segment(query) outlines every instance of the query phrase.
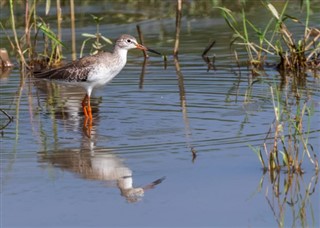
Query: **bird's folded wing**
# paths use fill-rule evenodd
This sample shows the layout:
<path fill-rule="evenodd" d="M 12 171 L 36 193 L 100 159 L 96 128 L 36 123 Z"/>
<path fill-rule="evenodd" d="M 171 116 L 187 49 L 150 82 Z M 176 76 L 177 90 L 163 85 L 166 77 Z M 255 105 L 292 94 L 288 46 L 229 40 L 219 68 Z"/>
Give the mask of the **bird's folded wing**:
<path fill-rule="evenodd" d="M 68 64 L 59 68 L 51 69 L 47 71 L 35 73 L 34 72 L 34 77 L 39 78 L 57 80 L 63 80 L 71 82 L 72 81 L 86 81 L 89 73 L 92 69 L 94 65 L 96 59 L 91 56 L 88 56 Z"/>

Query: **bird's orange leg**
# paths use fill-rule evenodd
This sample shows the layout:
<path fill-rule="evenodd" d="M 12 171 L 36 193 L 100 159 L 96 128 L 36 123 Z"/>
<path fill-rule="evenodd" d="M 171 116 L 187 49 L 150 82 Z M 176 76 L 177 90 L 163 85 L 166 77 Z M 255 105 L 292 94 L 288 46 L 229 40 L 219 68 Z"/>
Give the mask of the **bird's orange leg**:
<path fill-rule="evenodd" d="M 87 113 L 90 120 L 92 120 L 93 119 L 92 114 L 92 110 L 90 102 L 90 98 L 88 95 L 87 102 Z"/>
<path fill-rule="evenodd" d="M 87 93 L 82 101 L 82 106 L 85 117 L 88 118 L 89 117 L 87 109 L 88 100 L 88 96 Z"/>
<path fill-rule="evenodd" d="M 83 125 L 83 129 L 85 133 L 89 138 L 91 137 L 92 123 L 92 110 L 90 102 L 90 98 L 87 94 L 82 101 L 82 106 L 85 117 Z"/>

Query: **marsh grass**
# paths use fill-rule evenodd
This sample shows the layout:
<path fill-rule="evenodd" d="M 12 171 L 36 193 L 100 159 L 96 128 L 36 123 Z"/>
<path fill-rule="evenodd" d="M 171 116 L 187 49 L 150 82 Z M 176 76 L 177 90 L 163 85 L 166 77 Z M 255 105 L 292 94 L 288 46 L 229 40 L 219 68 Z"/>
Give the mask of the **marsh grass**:
<path fill-rule="evenodd" d="M 14 0 L 9 1 L 10 6 L 11 24 L 11 29 L 13 33 L 13 38 L 12 40 L 8 34 L 7 36 L 12 47 L 17 53 L 22 64 L 29 69 L 40 68 L 50 68 L 61 64 L 62 56 L 62 48 L 68 48 L 61 40 L 61 21 L 62 15 L 60 7 L 60 1 L 56 1 L 57 15 L 57 32 L 55 32 L 45 20 L 37 15 L 36 7 L 37 1 L 25 2 L 25 25 L 24 32 L 22 35 L 17 32 L 15 17 Z M 88 43 L 91 47 L 90 54 L 95 54 L 102 50 L 106 44 L 112 44 L 111 40 L 100 33 L 100 24 L 104 17 L 98 17 L 94 15 L 91 15 L 93 20 L 96 25 L 96 34 L 83 33 L 82 36 L 86 38 L 81 45 L 80 57 L 82 57 L 84 49 Z M 46 15 L 49 13 L 51 5 L 50 1 L 46 1 Z M 39 43 L 43 45 L 42 51 L 38 53 L 39 47 Z M 71 27 L 74 27 L 74 21 L 71 22 Z M 73 43 L 72 48 L 75 54 L 75 48 Z M 74 7 L 70 7 L 70 11 L 74 10 Z M 1 24 L 2 29 L 5 30 L 4 26 Z M 70 15 L 74 15 L 72 11 Z"/>
<path fill-rule="evenodd" d="M 48 66 L 54 65 L 59 63 L 62 58 L 61 46 L 65 47 L 56 34 L 51 29 L 48 23 L 43 19 L 37 15 L 36 6 L 37 1 L 27 1 L 25 2 L 24 33 L 19 34 L 17 30 L 15 16 L 15 2 L 12 0 L 9 1 L 10 9 L 10 14 L 11 28 L 13 35 L 12 40 L 8 34 L 7 36 L 12 47 L 18 55 L 18 60 L 28 69 L 32 69 L 36 63 L 42 62 L 41 63 L 42 66 L 44 64 Z M 40 37 L 43 37 L 44 48 L 42 53 L 37 53 L 36 48 Z M 49 10 L 49 4 L 47 4 L 46 11 L 47 13 Z M 59 10 L 58 12 L 58 17 L 61 17 Z M 60 20 L 57 20 L 58 26 L 59 27 Z M 5 27 L 1 24 L 2 29 L 5 30 Z M 42 34 L 43 36 L 39 35 Z"/>
<path fill-rule="evenodd" d="M 249 66 L 251 67 L 252 75 L 255 76 L 254 72 L 262 71 L 266 65 L 267 58 L 274 56 L 278 56 L 279 60 L 277 67 L 281 75 L 286 75 L 283 77 L 291 77 L 295 81 L 303 82 L 302 78 L 306 77 L 306 70 L 310 69 L 316 72 L 320 66 L 320 32 L 318 29 L 309 27 L 310 8 L 310 0 L 305 1 L 306 18 L 304 23 L 295 17 L 286 14 L 286 12 L 289 1 L 285 2 L 280 12 L 270 3 L 266 4 L 263 3 L 266 10 L 270 15 L 270 19 L 266 24 L 264 28 L 260 28 L 248 19 L 243 8 L 239 24 L 233 12 L 227 8 L 219 7 L 227 24 L 232 30 L 234 34 L 232 39 L 230 45 L 235 47 L 235 56 L 237 60 L 236 47 L 243 47 L 247 53 Z M 276 173 L 285 170 L 290 173 L 303 173 L 302 163 L 307 159 L 317 171 L 319 168 L 315 148 L 309 144 L 311 118 L 314 116 L 314 107 L 309 100 L 308 95 L 303 101 L 299 89 L 291 93 L 282 93 L 282 89 L 274 85 L 270 85 L 270 93 L 274 115 L 274 119 L 266 136 L 262 146 L 256 147 L 250 146 L 252 150 L 256 153 L 264 170 L 269 172 L 274 177 Z M 301 39 L 295 40 L 294 36 L 287 25 L 289 20 L 294 23 L 298 23 L 304 25 L 304 32 Z"/>
<path fill-rule="evenodd" d="M 286 1 L 280 13 L 271 3 L 266 4 L 262 3 L 267 11 L 270 15 L 270 19 L 266 24 L 264 28 L 260 28 L 247 18 L 245 11 L 242 8 L 240 24 L 238 22 L 234 14 L 231 10 L 223 7 L 219 7 L 226 22 L 233 32 L 234 34 L 230 44 L 231 46 L 244 47 L 245 50 L 248 56 L 248 62 L 253 69 L 260 69 L 265 67 L 266 59 L 270 56 L 279 56 L 278 68 L 279 70 L 288 71 L 295 71 L 302 72 L 308 69 L 318 70 L 320 62 L 319 56 L 320 50 L 320 30 L 318 29 L 309 27 L 310 7 L 310 0 L 305 0 L 306 18 L 304 23 L 297 18 L 286 14 L 286 12 L 289 1 Z M 301 39 L 295 40 L 294 36 L 290 29 L 286 24 L 289 19 L 292 22 L 302 24 L 304 27 L 304 33 Z"/>

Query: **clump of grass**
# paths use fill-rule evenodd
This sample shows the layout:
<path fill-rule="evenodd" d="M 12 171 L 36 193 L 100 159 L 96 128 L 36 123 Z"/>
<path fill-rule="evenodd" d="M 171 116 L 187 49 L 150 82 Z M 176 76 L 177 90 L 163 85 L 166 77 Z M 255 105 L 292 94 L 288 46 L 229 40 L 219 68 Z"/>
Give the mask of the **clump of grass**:
<path fill-rule="evenodd" d="M 250 65 L 255 68 L 263 68 L 268 55 L 277 56 L 281 59 L 278 64 L 279 69 L 287 71 L 303 71 L 308 68 L 319 69 L 320 57 L 320 30 L 309 27 L 310 7 L 310 0 L 305 0 L 306 16 L 305 24 L 295 17 L 286 14 L 286 10 L 289 2 L 287 0 L 282 9 L 279 13 L 271 3 L 264 5 L 266 9 L 272 16 L 264 28 L 260 28 L 257 26 L 247 18 L 244 10 L 242 10 L 241 17 L 242 24 L 238 24 L 233 12 L 227 8 L 219 7 L 222 10 L 223 16 L 227 23 L 234 33 L 231 45 L 241 46 L 244 47 L 247 53 Z M 296 41 L 286 24 L 287 20 L 302 24 L 304 25 L 305 31 L 302 38 Z"/>
<path fill-rule="evenodd" d="M 27 1 L 25 4 L 25 24 L 24 33 L 20 37 L 17 31 L 15 18 L 14 1 L 10 0 L 11 27 L 13 34 L 13 40 L 7 35 L 13 49 L 15 49 L 19 56 L 19 60 L 29 69 L 40 70 L 43 68 L 49 68 L 56 65 L 59 65 L 62 59 L 62 54 L 61 47 L 67 48 L 61 40 L 60 24 L 62 15 L 60 10 L 57 10 L 57 21 L 58 35 L 51 29 L 49 24 L 43 19 L 37 16 L 36 8 L 36 1 L 33 1 L 31 7 Z M 90 54 L 95 54 L 102 50 L 105 44 L 112 44 L 112 41 L 104 36 L 100 32 L 100 24 L 104 17 L 99 17 L 91 15 L 97 27 L 97 30 L 95 34 L 83 33 L 82 35 L 87 38 L 82 42 L 80 57 L 82 57 L 83 51 L 87 43 L 91 43 L 91 49 Z M 40 53 L 36 52 L 36 48 L 41 38 L 43 38 L 43 46 Z M 46 14 L 48 14 L 50 9 L 51 2 L 46 0 Z M 57 1 L 57 9 L 60 9 L 60 1 Z M 1 24 L 2 29 L 5 30 L 4 26 Z"/>
<path fill-rule="evenodd" d="M 303 174 L 302 164 L 307 156 L 308 159 L 317 171 L 319 170 L 319 166 L 316 154 L 312 145 L 308 142 L 309 140 L 311 119 L 314 114 L 314 106 L 309 104 L 308 99 L 302 102 L 298 95 L 296 99 L 295 110 L 289 105 L 292 101 L 287 98 L 283 99 L 278 89 L 270 86 L 270 93 L 272 98 L 274 114 L 275 118 L 271 126 L 262 146 L 258 147 L 254 147 L 250 146 L 252 150 L 256 153 L 264 170 L 273 174 L 284 169 L 286 172 Z"/>
<path fill-rule="evenodd" d="M 44 46 L 43 53 L 38 53 L 38 56 L 41 56 L 42 58 L 47 60 L 47 64 L 48 66 L 57 65 L 59 64 L 62 58 L 62 55 L 59 47 L 60 45 L 66 48 L 66 47 L 63 42 L 62 42 L 58 39 L 56 35 L 50 28 L 48 24 L 46 24 L 41 18 L 41 22 L 38 22 L 36 26 L 37 26 L 37 32 L 35 35 L 35 40 L 41 30 L 44 35 Z"/>
<path fill-rule="evenodd" d="M 36 1 L 34 1 L 29 5 L 29 1 L 26 1 L 25 6 L 25 20 L 24 22 L 25 26 L 23 35 L 18 34 L 16 24 L 14 2 L 13 0 L 9 0 L 10 10 L 10 16 L 11 28 L 13 35 L 13 41 L 7 33 L 7 36 L 12 47 L 17 53 L 22 64 L 30 70 L 35 64 L 40 61 L 36 58 L 41 55 L 42 62 L 47 65 L 51 65 L 55 64 L 60 61 L 62 56 L 59 50 L 60 45 L 64 46 L 62 42 L 57 38 L 56 34 L 52 31 L 47 23 L 41 18 L 37 15 L 36 8 Z M 41 32 L 44 36 L 44 44 L 43 53 L 36 53 L 37 38 Z M 1 24 L 2 29 L 5 30 L 4 26 Z"/>

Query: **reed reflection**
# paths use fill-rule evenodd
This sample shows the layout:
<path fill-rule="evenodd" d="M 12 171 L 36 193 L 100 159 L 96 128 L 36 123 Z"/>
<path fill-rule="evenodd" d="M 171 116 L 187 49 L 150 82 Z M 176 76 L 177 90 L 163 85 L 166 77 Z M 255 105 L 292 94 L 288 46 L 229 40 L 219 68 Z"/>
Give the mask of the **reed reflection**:
<path fill-rule="evenodd" d="M 265 197 L 270 209 L 270 211 L 273 215 L 275 220 L 279 227 L 315 227 L 317 223 L 317 215 L 314 214 L 314 207 L 318 207 L 319 202 L 311 200 L 311 195 L 316 194 L 316 190 L 318 179 L 318 171 L 313 174 L 308 181 L 305 176 L 307 175 L 295 173 L 286 173 L 274 172 L 272 175 L 270 172 L 265 172 L 260 181 L 259 186 L 259 191 L 265 193 Z M 266 181 L 266 174 L 269 174 Z"/>
<path fill-rule="evenodd" d="M 176 71 L 178 82 L 180 99 L 180 103 L 182 110 L 183 117 L 185 129 L 185 132 L 186 140 L 188 148 L 190 148 L 192 155 L 192 160 L 193 162 L 196 158 L 196 151 L 191 142 L 191 132 L 189 119 L 187 113 L 187 107 L 185 91 L 184 84 L 184 78 L 180 68 L 180 64 L 178 58 L 179 57 L 174 57 L 174 59 Z"/>
<path fill-rule="evenodd" d="M 187 113 L 186 95 L 185 91 L 184 82 L 184 77 L 181 71 L 180 65 L 178 57 L 179 48 L 180 40 L 181 22 L 182 14 L 182 0 L 177 0 L 176 11 L 176 21 L 175 40 L 174 49 L 173 51 L 174 61 L 176 72 L 178 82 L 180 99 L 180 103 L 182 110 L 183 117 L 185 129 L 185 133 L 187 145 L 190 149 L 192 154 L 192 161 L 195 161 L 196 157 L 196 151 L 194 147 L 192 146 L 191 141 L 191 132 L 189 120 Z"/>

